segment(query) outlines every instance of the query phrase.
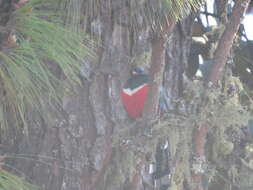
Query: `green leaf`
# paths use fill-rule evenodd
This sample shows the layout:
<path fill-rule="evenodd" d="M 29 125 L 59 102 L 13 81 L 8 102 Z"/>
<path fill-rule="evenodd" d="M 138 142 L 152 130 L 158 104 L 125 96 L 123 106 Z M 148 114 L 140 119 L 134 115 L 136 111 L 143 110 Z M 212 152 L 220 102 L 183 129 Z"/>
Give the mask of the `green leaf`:
<path fill-rule="evenodd" d="M 56 8 L 53 8 L 56 1 L 46 0 L 47 1 L 36 0 L 32 0 L 23 7 L 14 12 L 9 22 L 15 33 L 17 40 L 17 46 L 7 51 L 0 51 L 0 82 L 2 87 L 5 92 L 5 96 L 1 98 L 0 127 L 5 129 L 10 122 L 5 115 L 13 115 L 14 123 L 19 126 L 27 127 L 27 114 L 31 113 L 40 115 L 47 122 L 50 116 L 48 110 L 53 110 L 58 111 L 55 105 L 60 105 L 63 93 L 65 89 L 77 84 L 81 85 L 79 74 L 80 68 L 85 57 L 92 55 L 91 51 L 87 48 L 83 42 L 87 39 L 85 33 L 81 32 L 78 33 L 63 25 L 63 19 L 61 18 L 62 12 L 57 13 Z"/>

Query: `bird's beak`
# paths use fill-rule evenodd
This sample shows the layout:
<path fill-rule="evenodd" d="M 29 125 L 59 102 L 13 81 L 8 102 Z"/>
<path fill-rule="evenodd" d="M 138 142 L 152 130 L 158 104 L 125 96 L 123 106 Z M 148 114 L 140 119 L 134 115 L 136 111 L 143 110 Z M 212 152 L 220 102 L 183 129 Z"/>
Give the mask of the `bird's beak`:
<path fill-rule="evenodd" d="M 138 73 L 134 71 L 132 71 L 132 75 L 137 75 Z"/>

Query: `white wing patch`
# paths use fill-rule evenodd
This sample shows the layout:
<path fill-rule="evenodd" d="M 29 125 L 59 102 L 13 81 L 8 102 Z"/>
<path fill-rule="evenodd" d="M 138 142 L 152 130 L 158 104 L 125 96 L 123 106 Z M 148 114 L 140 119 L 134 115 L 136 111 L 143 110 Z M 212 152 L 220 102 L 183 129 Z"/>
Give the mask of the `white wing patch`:
<path fill-rule="evenodd" d="M 141 89 L 145 87 L 147 84 L 148 83 L 144 83 L 144 84 L 134 89 L 126 88 L 123 89 L 123 92 L 128 95 L 131 96 Z"/>

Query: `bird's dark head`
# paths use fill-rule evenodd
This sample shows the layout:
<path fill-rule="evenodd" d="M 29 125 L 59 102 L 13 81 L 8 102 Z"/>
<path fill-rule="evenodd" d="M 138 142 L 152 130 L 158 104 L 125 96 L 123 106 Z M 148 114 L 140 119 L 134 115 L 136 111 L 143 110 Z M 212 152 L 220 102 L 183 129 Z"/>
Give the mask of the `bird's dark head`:
<path fill-rule="evenodd" d="M 144 69 L 142 67 L 138 67 L 136 66 L 132 68 L 131 71 L 131 75 L 134 76 L 141 75 L 145 74 Z"/>

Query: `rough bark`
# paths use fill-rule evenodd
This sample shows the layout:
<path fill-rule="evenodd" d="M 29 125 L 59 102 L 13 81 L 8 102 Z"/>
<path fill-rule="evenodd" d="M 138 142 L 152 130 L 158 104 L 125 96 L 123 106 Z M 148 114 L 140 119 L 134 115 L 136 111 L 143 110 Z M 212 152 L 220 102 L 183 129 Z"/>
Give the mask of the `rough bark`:
<path fill-rule="evenodd" d="M 120 91 L 126 79 L 130 67 L 128 58 L 130 54 L 129 36 L 130 34 L 125 22 L 127 17 L 116 10 L 121 9 L 128 9 L 124 5 L 122 0 L 114 3 L 110 1 L 103 1 L 101 5 L 101 15 L 100 20 L 102 31 L 102 47 L 99 53 L 99 61 L 89 89 L 90 92 L 89 99 L 92 109 L 94 118 L 93 122 L 97 132 L 94 143 L 89 152 L 89 156 L 90 164 L 93 169 L 92 175 L 90 175 L 90 171 L 86 169 L 82 171 L 83 175 L 82 182 L 83 190 L 98 190 L 104 182 L 105 175 L 107 168 L 111 165 L 109 164 L 112 160 L 113 152 L 111 139 L 114 131 L 121 127 L 122 120 L 126 117 L 120 99 Z M 119 185 L 113 188 L 120 189 Z M 92 183 L 86 183 L 87 179 Z"/>
<path fill-rule="evenodd" d="M 192 27 L 194 20 L 194 15 L 190 15 L 189 17 L 183 20 L 176 25 L 172 34 L 167 44 L 166 53 L 166 66 L 164 76 L 163 84 L 170 101 L 169 103 L 172 110 L 180 110 L 180 106 L 176 103 L 179 98 L 183 96 L 183 90 L 185 87 L 184 82 L 185 72 L 188 62 L 188 58 L 190 53 L 191 41 L 192 41 L 191 37 Z M 185 110 L 181 110 L 182 111 L 187 111 Z"/>
<path fill-rule="evenodd" d="M 165 64 L 166 62 L 165 71 L 163 77 L 163 85 L 167 95 L 169 102 L 168 102 L 171 110 L 184 114 L 188 113 L 186 107 L 183 102 L 177 101 L 183 97 L 185 87 L 185 68 L 187 67 L 189 54 L 190 54 L 192 28 L 195 16 L 194 15 L 190 15 L 178 23 L 177 24 L 167 43 L 166 51 Z M 172 154 L 172 160 L 170 164 L 172 168 L 171 179 L 176 181 L 172 181 L 172 188 L 179 189 L 183 189 L 188 187 L 184 187 L 185 184 L 191 184 L 191 179 L 187 179 L 186 175 L 182 173 L 178 174 L 179 169 L 182 162 L 180 158 L 180 147 L 178 149 L 173 156 Z M 187 128 L 188 132 L 184 133 L 187 134 L 187 133 L 191 134 L 191 129 Z M 174 135 L 172 131 L 169 135 L 170 137 Z M 178 141 L 178 147 L 180 146 L 181 140 Z"/>

